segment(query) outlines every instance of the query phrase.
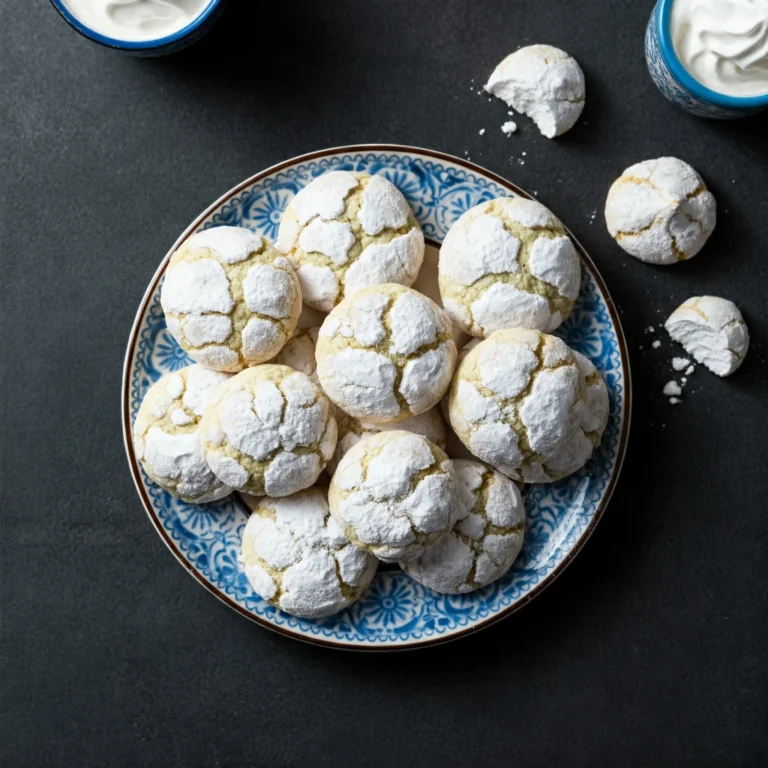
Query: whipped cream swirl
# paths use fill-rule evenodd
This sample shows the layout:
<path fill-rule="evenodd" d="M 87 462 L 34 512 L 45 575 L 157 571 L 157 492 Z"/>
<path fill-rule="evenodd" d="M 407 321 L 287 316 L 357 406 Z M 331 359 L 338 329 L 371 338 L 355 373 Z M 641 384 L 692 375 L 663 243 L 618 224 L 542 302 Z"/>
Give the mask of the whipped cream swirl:
<path fill-rule="evenodd" d="M 685 69 L 703 85 L 716 92 L 733 97 L 751 97 L 768 94 L 768 0 L 675 0 L 672 7 L 671 20 L 671 34 L 674 48 Z"/>
<path fill-rule="evenodd" d="M 120 40 L 134 42 L 153 40 L 178 32 L 194 20 L 208 5 L 211 0 L 64 0 L 67 8 L 78 20 L 99 34 Z"/>

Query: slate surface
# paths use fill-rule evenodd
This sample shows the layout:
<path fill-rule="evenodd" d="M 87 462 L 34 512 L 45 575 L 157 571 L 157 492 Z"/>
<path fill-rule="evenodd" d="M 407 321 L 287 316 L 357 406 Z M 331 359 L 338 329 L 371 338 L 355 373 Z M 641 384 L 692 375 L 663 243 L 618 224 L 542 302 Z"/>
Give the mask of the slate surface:
<path fill-rule="evenodd" d="M 768 375 L 766 117 L 735 123 L 703 122 L 679 112 L 659 95 L 645 72 L 641 41 L 652 3 L 617 0 L 296 2 L 270 4 L 235 0 L 210 36 L 189 52 L 163 60 L 134 60 L 91 45 L 70 30 L 44 1 L 5 0 L 0 7 L 0 292 L 2 359 L 0 370 L 1 579 L 0 762 L 5 766 L 420 765 L 433 766 L 752 766 L 768 764 L 766 646 Z M 394 142 L 431 147 L 474 160 L 533 192 L 565 220 L 597 262 L 622 312 L 633 366 L 635 401 L 628 462 L 613 502 L 589 545 L 562 579 L 525 610 L 475 637 L 422 653 L 369 656 L 328 651 L 289 641 L 248 623 L 207 594 L 175 562 L 147 521 L 128 475 L 120 431 L 119 394 L 124 347 L 136 306 L 161 256 L 197 213 L 239 180 L 279 160 L 326 146 L 364 142 Z M 648 267 L 623 254 L 605 232 L 601 211 L 608 185 L 630 163 L 664 154 L 678 155 L 700 170 L 719 201 L 720 223 L 705 250 L 692 262 L 666 269 Z M 578 58 L 586 73 L 589 95 L 582 121 L 565 137 L 550 143 L 524 117 L 515 136 L 500 133 L 507 109 L 475 92 L 502 56 L 533 41 L 561 45 Z M 697 370 L 679 407 L 661 395 L 675 349 L 664 335 L 645 333 L 688 296 L 710 292 L 738 300 L 752 331 L 752 348 L 744 367 L 728 381 Z"/>

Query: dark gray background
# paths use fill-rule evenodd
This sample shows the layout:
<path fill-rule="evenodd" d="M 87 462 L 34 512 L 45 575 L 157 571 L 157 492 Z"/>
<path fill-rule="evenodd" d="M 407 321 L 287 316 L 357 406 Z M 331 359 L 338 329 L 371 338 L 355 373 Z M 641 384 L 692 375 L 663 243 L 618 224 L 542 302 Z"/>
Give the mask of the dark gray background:
<path fill-rule="evenodd" d="M 3 0 L 0 4 L 0 279 L 1 589 L 0 762 L 4 766 L 416 765 L 439 766 L 756 766 L 768 763 L 766 478 L 767 188 L 765 116 L 732 123 L 703 122 L 679 112 L 658 94 L 646 73 L 641 42 L 652 4 L 647 0 L 411 1 L 234 1 L 218 27 L 197 48 L 165 60 L 137 60 L 98 48 L 73 33 L 44 0 Z M 587 246 L 620 306 L 632 361 L 635 398 L 629 455 L 613 503 L 584 551 L 563 578 L 525 610 L 477 636 L 432 650 L 393 655 L 358 655 L 319 649 L 280 637 L 244 620 L 201 589 L 172 558 L 146 518 L 129 476 L 120 431 L 120 384 L 124 350 L 135 309 L 157 264 L 179 233 L 203 208 L 244 177 L 298 153 L 355 142 L 400 142 L 467 156 L 540 196 Z M 654 269 L 627 256 L 608 238 L 601 211 L 609 184 L 629 163 L 665 154 L 680 156 L 700 170 L 719 201 L 719 226 L 703 252 L 690 263 Z M 576 56 L 587 76 L 588 98 L 582 121 L 563 138 L 549 142 L 523 117 L 518 134 L 507 139 L 500 130 L 507 108 L 474 93 L 501 57 L 533 41 L 557 44 Z M 677 408 L 661 394 L 675 347 L 661 334 L 662 347 L 652 351 L 647 325 L 657 326 L 684 298 L 701 293 L 723 294 L 741 305 L 753 336 L 750 353 L 740 372 L 724 381 L 699 368 Z"/>

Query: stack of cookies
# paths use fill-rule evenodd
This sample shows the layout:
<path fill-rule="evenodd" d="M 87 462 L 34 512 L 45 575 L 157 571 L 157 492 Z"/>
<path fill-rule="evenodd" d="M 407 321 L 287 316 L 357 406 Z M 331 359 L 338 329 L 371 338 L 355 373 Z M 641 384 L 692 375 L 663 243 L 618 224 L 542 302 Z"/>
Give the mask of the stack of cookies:
<path fill-rule="evenodd" d="M 580 286 L 580 260 L 562 224 L 539 202 L 502 197 L 469 209 L 450 229 L 439 255 L 440 304 L 413 288 L 426 254 L 423 233 L 405 197 L 385 176 L 334 170 L 315 179 L 295 196 L 283 214 L 276 245 L 246 229 L 225 226 L 208 228 L 189 237 L 170 258 L 160 298 L 170 333 L 197 364 L 164 376 L 149 388 L 134 424 L 134 449 L 149 479 L 190 503 L 212 503 L 235 490 L 258 497 L 243 534 L 241 564 L 256 593 L 283 611 L 306 618 L 322 618 L 345 608 L 364 594 L 380 562 L 398 563 L 409 576 L 439 593 L 470 593 L 505 575 L 519 554 L 525 533 L 525 509 L 517 483 L 554 482 L 582 468 L 598 444 L 609 415 L 607 389 L 592 363 L 550 333 L 570 314 Z M 323 313 L 319 325 L 299 321 L 306 308 Z M 464 448 L 446 454 L 451 443 Z"/>

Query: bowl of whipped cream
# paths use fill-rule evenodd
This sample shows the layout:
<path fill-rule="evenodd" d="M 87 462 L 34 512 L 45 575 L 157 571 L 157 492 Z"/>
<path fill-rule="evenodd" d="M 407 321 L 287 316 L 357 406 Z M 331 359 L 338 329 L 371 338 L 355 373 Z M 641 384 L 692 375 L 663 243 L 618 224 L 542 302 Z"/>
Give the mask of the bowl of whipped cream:
<path fill-rule="evenodd" d="M 186 47 L 200 38 L 214 23 L 227 0 L 51 0 L 52 4 L 70 26 L 87 38 L 101 45 L 136 55 L 153 56 L 168 54 Z"/>
<path fill-rule="evenodd" d="M 645 36 L 645 56 L 651 76 L 661 92 L 672 102 L 689 112 L 699 116 L 723 119 L 745 117 L 768 107 L 768 0 L 658 0 L 650 19 Z"/>

